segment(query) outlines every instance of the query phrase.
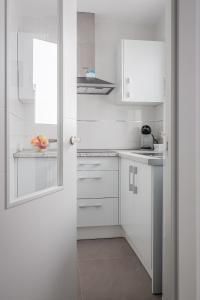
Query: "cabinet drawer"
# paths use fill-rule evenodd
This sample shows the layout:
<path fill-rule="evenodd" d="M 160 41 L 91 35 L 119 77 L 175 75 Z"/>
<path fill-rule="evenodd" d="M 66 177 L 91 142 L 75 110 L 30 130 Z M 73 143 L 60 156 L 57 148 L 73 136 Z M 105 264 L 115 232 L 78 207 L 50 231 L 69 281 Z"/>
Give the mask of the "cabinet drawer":
<path fill-rule="evenodd" d="M 78 208 L 77 206 L 78 214 L 78 226 L 80 227 L 99 226 L 103 226 L 118 225 L 118 198 L 106 198 L 102 199 L 79 199 L 77 202 Z"/>
<path fill-rule="evenodd" d="M 78 158 L 77 166 L 78 170 L 100 170 L 117 170 L 119 169 L 118 162 L 118 157 L 88 157 L 82 157 Z"/>
<path fill-rule="evenodd" d="M 103 198 L 118 197 L 118 171 L 79 171 L 78 174 L 78 198 Z"/>

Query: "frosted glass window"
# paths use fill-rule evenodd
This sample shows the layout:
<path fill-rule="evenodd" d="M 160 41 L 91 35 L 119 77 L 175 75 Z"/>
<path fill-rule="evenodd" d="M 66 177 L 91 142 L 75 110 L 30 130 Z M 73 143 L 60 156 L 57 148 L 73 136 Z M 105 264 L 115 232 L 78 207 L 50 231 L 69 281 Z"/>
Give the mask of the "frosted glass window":
<path fill-rule="evenodd" d="M 33 39 L 33 82 L 35 90 L 35 123 L 40 124 L 57 124 L 57 45 L 58 44 L 37 39 Z"/>

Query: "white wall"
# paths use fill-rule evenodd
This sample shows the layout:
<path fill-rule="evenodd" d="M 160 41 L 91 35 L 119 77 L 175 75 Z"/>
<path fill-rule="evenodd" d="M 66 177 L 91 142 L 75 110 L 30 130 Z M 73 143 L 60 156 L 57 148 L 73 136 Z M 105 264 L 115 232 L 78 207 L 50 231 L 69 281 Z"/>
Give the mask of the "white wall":
<path fill-rule="evenodd" d="M 82 149 L 95 148 L 100 149 L 102 148 L 135 149 L 140 147 L 140 129 L 143 124 L 147 123 L 152 127 L 153 131 L 158 138 L 161 136 L 163 115 L 158 116 L 159 112 L 161 113 L 163 109 L 157 109 L 152 107 L 136 106 L 121 106 L 116 104 L 119 96 L 114 90 L 109 96 L 78 95 L 78 134 L 81 138 L 81 142 L 78 147 Z M 158 32 L 158 25 L 160 29 L 160 24 L 156 24 L 148 26 L 144 26 L 128 22 L 122 22 L 100 15 L 96 14 L 95 25 L 95 43 L 96 77 L 115 83 L 117 82 L 117 57 L 121 39 L 136 39 L 157 40 L 162 39 Z"/>
<path fill-rule="evenodd" d="M 0 300 L 76 300 L 76 268 L 75 264 L 76 250 L 76 242 L 75 237 L 76 233 L 75 218 L 76 211 L 75 178 L 75 168 L 76 164 L 75 157 L 76 153 L 74 148 L 70 146 L 65 146 L 64 172 L 64 189 L 61 193 L 56 193 L 8 210 L 5 209 L 5 198 L 6 194 L 5 183 L 6 174 L 5 165 L 5 64 L 5 31 L 4 0 L 0 0 L 0 113 L 0 220 L 0 235 L 1 239 L 0 256 Z M 73 131 L 70 126 L 65 126 L 69 132 L 65 130 L 64 137 L 69 140 L 69 135 L 76 135 L 75 108 L 75 84 L 76 68 L 75 63 L 76 43 L 75 39 L 76 25 L 76 1 L 64 0 L 65 27 L 64 34 L 65 46 L 64 50 L 67 51 L 67 59 L 65 59 L 65 81 L 67 78 L 67 91 L 64 91 L 65 99 L 71 99 L 69 104 L 67 100 L 65 102 L 65 124 L 71 125 L 71 121 L 73 116 Z M 72 112 L 72 107 L 74 112 L 69 115 L 69 111 Z M 68 88 L 68 82 L 72 87 Z"/>
<path fill-rule="evenodd" d="M 179 61 L 178 70 L 179 74 L 178 89 L 179 94 L 178 105 L 178 122 L 179 126 L 178 130 L 179 136 L 178 141 L 179 145 L 178 154 L 179 155 L 178 162 L 179 166 L 178 173 L 178 215 L 178 260 L 179 282 L 179 300 L 198 300 L 200 295 L 197 295 L 197 289 L 200 285 L 199 279 L 197 276 L 197 269 L 199 269 L 199 260 L 200 252 L 197 253 L 197 230 L 199 233 L 199 223 L 196 222 L 199 220 L 199 212 L 198 208 L 200 196 L 199 191 L 199 179 L 198 175 L 200 170 L 199 163 L 199 112 L 199 82 L 200 78 L 199 67 L 199 45 L 197 49 L 197 41 L 199 41 L 199 23 L 197 23 L 197 12 L 199 17 L 199 0 L 179 0 Z"/>

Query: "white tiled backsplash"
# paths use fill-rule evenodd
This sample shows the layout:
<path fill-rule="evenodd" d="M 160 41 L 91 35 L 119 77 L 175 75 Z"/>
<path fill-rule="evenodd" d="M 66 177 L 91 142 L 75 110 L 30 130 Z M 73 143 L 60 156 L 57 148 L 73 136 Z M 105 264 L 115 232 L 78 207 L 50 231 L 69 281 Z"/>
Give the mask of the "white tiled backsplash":
<path fill-rule="evenodd" d="M 125 106 L 115 105 L 106 98 L 108 97 L 96 96 L 78 95 L 78 135 L 81 139 L 81 143 L 78 145 L 79 149 L 136 149 L 140 147 L 140 133 L 142 125 L 147 124 L 151 126 L 153 132 L 157 138 L 160 138 L 163 126 L 162 115 L 162 109 L 157 107 L 137 106 Z"/>

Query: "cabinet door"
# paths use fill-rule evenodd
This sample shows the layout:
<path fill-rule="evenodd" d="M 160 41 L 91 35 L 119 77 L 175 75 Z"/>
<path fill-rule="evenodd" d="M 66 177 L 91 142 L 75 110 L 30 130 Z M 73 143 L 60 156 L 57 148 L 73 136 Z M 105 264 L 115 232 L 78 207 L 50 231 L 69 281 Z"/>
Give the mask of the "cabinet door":
<path fill-rule="evenodd" d="M 123 101 L 151 103 L 163 102 L 164 98 L 164 61 L 163 46 L 163 42 L 151 41 L 122 40 L 123 64 L 123 72 L 122 81 L 123 89 L 122 93 Z"/>
<path fill-rule="evenodd" d="M 109 197 L 117 198 L 118 196 L 118 171 L 78 171 L 78 182 L 77 186 L 78 188 L 77 197 L 80 198 L 111 198 Z"/>
<path fill-rule="evenodd" d="M 150 167 L 144 164 L 140 163 L 130 160 L 122 159 L 121 162 L 121 223 L 123 228 L 125 232 L 125 236 L 133 249 L 139 257 L 151 277 L 152 273 L 151 268 L 152 262 L 152 257 L 151 242 L 152 238 L 151 233 L 151 171 Z"/>
<path fill-rule="evenodd" d="M 145 165 L 138 163 L 134 161 L 129 161 L 129 168 L 132 173 L 130 176 L 130 183 L 132 186 L 132 191 L 129 191 L 128 204 L 129 202 L 129 230 L 128 235 L 131 242 L 136 252 L 142 261 L 144 264 L 146 260 L 146 253 L 146 214 L 147 214 L 146 210 L 145 195 L 144 197 L 145 191 L 144 185 L 145 179 Z"/>

